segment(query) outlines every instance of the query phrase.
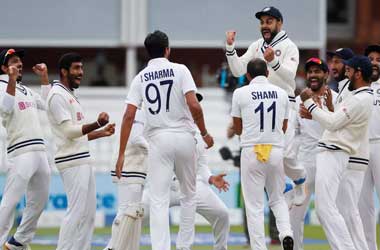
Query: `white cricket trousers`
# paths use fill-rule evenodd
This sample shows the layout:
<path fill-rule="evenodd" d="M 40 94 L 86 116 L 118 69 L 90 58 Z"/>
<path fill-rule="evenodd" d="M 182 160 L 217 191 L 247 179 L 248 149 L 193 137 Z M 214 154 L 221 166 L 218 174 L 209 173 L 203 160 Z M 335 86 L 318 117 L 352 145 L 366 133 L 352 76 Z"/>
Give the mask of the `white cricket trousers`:
<path fill-rule="evenodd" d="M 374 187 L 376 191 L 379 198 L 380 198 L 380 142 L 375 143 L 370 143 L 370 151 L 369 166 L 365 174 L 363 185 L 359 201 L 359 210 L 361 218 L 363 223 L 364 231 L 369 249 L 370 250 L 377 250 L 376 237 L 376 213 L 374 199 Z"/>
<path fill-rule="evenodd" d="M 351 169 L 347 169 L 344 173 L 339 187 L 338 194 L 336 201 L 339 211 L 343 217 L 345 221 L 348 230 L 356 250 L 368 250 L 368 247 L 364 233 L 362 221 L 360 217 L 358 204 L 361 191 L 365 174 L 365 170 Z"/>
<path fill-rule="evenodd" d="M 203 216 L 212 226 L 212 230 L 214 237 L 214 250 L 227 250 L 227 244 L 230 227 L 229 220 L 229 216 L 228 209 L 221 199 L 217 195 L 211 188 L 209 185 L 201 181 L 197 181 L 196 204 L 196 212 Z M 178 239 L 179 239 L 183 236 L 179 232 Z"/>
<path fill-rule="evenodd" d="M 269 205 L 273 212 L 276 219 L 276 225 L 279 232 L 279 237 L 281 241 L 287 236 L 293 237 L 289 217 L 288 207 L 284 197 L 283 192 L 285 185 L 285 177 L 283 165 L 283 149 L 279 147 L 273 147 L 269 158 L 268 162 L 264 163 L 258 161 L 253 148 L 243 148 L 241 156 L 241 182 L 244 199 L 251 245 L 251 250 L 267 250 L 264 229 L 264 187 L 269 195 Z"/>
<path fill-rule="evenodd" d="M 95 221 L 96 205 L 96 201 L 95 178 L 93 168 L 87 164 L 77 166 L 64 169 L 60 171 L 60 173 L 65 191 L 67 196 L 68 204 L 67 210 L 64 218 L 61 224 L 57 246 L 57 250 L 90 250 Z"/>
<path fill-rule="evenodd" d="M 297 147 L 295 137 L 295 132 L 296 120 L 297 112 L 293 108 L 289 108 L 289 113 L 288 126 L 285 134 L 284 143 L 284 154 L 283 152 L 284 157 L 283 164 L 286 176 L 293 180 L 295 184 L 300 184 L 304 182 L 306 177 L 306 171 L 303 165 L 297 163 Z"/>
<path fill-rule="evenodd" d="M 212 227 L 212 231 L 214 236 L 214 250 L 227 250 L 227 244 L 230 227 L 229 220 L 229 216 L 228 209 L 224 203 L 212 189 L 209 185 L 201 181 L 197 181 L 196 188 L 196 212 L 201 215 L 209 222 Z M 170 197 L 170 207 L 179 206 L 180 202 L 181 194 L 179 190 L 172 190 Z M 149 202 L 150 193 L 149 188 L 144 190 L 143 195 L 143 201 L 145 210 L 148 210 L 150 205 Z M 179 233 L 177 240 L 183 236 Z M 144 216 L 148 217 L 148 214 L 144 214 Z"/>
<path fill-rule="evenodd" d="M 109 249 L 113 249 L 114 241 L 119 231 L 119 224 L 123 215 L 124 215 L 128 208 L 129 208 L 130 204 L 133 204 L 140 203 L 142 199 L 143 191 L 143 185 L 141 184 L 131 184 L 120 182 L 117 183 L 118 197 L 118 210 L 113 222 L 112 227 L 111 239 L 109 241 L 106 248 Z"/>
<path fill-rule="evenodd" d="M 11 158 L 8 161 L 6 181 L 0 206 L 0 247 L 4 244 L 14 221 L 15 211 L 16 206 L 25 193 L 26 195 L 26 206 L 23 212 L 21 223 L 18 227 L 14 237 L 21 244 L 25 245 L 31 242 L 34 236 L 36 229 L 38 220 L 47 202 L 49 193 L 50 173 L 50 169 L 45 151 L 30 151 Z"/>
<path fill-rule="evenodd" d="M 184 234 L 183 242 L 177 242 L 177 247 L 189 250 L 194 240 L 195 228 L 194 229 L 195 215 L 196 174 L 196 144 L 194 136 L 190 133 L 186 132 L 171 132 L 163 131 L 149 138 L 148 171 L 148 183 L 150 190 L 150 230 L 152 246 L 152 250 L 171 250 L 171 244 L 170 238 L 169 215 L 170 189 L 174 170 L 180 184 L 180 189 L 183 195 L 180 200 L 181 206 L 180 233 Z"/>
<path fill-rule="evenodd" d="M 293 231 L 294 239 L 294 250 L 303 250 L 304 228 L 304 222 L 307 211 L 309 207 L 310 201 L 312 195 L 315 191 L 315 182 L 316 164 L 315 160 L 313 161 L 303 161 L 298 163 L 303 165 L 307 175 L 307 178 L 305 183 L 308 191 L 304 202 L 301 206 L 294 206 L 289 210 L 290 215 L 290 219 L 291 225 Z"/>
<path fill-rule="evenodd" d="M 332 250 L 355 250 L 353 242 L 343 217 L 339 211 L 336 202 L 339 188 L 344 174 L 347 169 L 349 157 L 348 153 L 340 150 L 335 151 L 323 150 L 317 154 L 316 160 L 317 172 L 316 170 L 315 191 L 315 203 L 317 214 L 327 237 L 329 243 Z"/>

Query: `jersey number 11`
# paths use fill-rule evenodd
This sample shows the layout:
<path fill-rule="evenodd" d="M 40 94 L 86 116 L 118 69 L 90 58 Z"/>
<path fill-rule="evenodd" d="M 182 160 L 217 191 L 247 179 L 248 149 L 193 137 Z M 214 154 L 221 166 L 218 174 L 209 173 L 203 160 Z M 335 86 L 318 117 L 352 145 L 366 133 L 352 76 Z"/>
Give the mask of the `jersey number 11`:
<path fill-rule="evenodd" d="M 261 102 L 257 108 L 255 109 L 255 113 L 259 112 L 260 114 L 260 132 L 263 132 L 264 130 L 264 120 L 265 122 L 264 113 L 264 102 Z M 275 129 L 276 111 L 276 103 L 275 101 L 266 109 L 266 113 L 268 113 L 272 112 L 272 131 L 276 130 Z"/>

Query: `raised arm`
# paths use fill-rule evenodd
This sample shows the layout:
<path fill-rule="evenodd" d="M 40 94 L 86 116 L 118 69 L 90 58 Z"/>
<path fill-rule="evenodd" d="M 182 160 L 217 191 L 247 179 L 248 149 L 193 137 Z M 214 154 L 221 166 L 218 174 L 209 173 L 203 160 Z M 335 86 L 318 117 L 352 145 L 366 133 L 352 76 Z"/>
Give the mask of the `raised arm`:
<path fill-rule="evenodd" d="M 250 45 L 247 51 L 240 57 L 237 55 L 235 47 L 235 38 L 236 32 L 232 31 L 228 31 L 226 34 L 227 37 L 226 42 L 226 55 L 230 70 L 235 77 L 239 77 L 243 75 L 247 72 L 247 63 L 255 57 L 255 47 L 257 47 L 257 42 L 254 43 Z"/>

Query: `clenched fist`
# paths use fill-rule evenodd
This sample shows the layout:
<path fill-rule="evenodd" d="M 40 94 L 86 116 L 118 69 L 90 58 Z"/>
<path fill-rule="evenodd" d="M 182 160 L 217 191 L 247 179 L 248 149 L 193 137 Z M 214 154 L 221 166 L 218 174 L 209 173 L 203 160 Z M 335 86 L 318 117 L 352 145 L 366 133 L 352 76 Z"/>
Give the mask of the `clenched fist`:
<path fill-rule="evenodd" d="M 9 81 L 13 81 L 16 82 L 19 74 L 19 69 L 15 66 L 12 65 L 8 67 L 8 71 L 7 73 L 9 77 Z"/>
<path fill-rule="evenodd" d="M 46 76 L 48 73 L 48 69 L 46 64 L 44 63 L 39 63 L 41 64 L 37 64 L 34 66 L 32 68 L 34 72 L 35 73 L 39 76 Z"/>
<path fill-rule="evenodd" d="M 109 124 L 103 128 L 103 133 L 105 137 L 108 136 L 110 136 L 114 134 L 115 132 L 115 123 L 111 123 L 113 124 Z"/>
<path fill-rule="evenodd" d="M 265 60 L 268 62 L 270 62 L 274 59 L 274 55 L 275 57 L 274 51 L 272 47 L 268 47 L 265 51 L 263 55 Z"/>
<path fill-rule="evenodd" d="M 42 85 L 43 84 L 49 84 L 48 75 L 48 69 L 46 64 L 44 63 L 39 63 L 41 64 L 37 64 L 32 68 L 35 74 L 36 74 L 40 77 Z"/>
<path fill-rule="evenodd" d="M 109 115 L 105 112 L 101 112 L 98 117 L 97 122 L 100 127 L 102 127 L 106 125 L 107 123 L 108 125 L 109 119 Z"/>
<path fill-rule="evenodd" d="M 232 45 L 235 41 L 236 33 L 236 31 L 227 31 L 226 34 L 226 41 L 228 45 Z"/>

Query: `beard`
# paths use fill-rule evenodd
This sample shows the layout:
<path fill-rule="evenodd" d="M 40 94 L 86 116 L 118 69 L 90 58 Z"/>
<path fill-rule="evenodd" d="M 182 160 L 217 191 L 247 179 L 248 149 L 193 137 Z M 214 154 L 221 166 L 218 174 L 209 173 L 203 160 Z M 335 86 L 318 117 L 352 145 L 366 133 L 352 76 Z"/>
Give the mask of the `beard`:
<path fill-rule="evenodd" d="M 264 37 L 263 30 L 261 30 L 261 33 L 264 40 L 268 45 L 278 33 L 278 31 L 276 30 L 271 31 L 272 30 L 266 29 L 264 30 L 268 31 L 266 30 L 270 31 L 270 35 L 271 34 L 270 38 L 267 39 Z"/>
<path fill-rule="evenodd" d="M 373 65 L 371 79 L 372 82 L 374 82 L 378 80 L 380 75 L 379 76 L 380 70 L 380 69 L 379 65 Z"/>
<path fill-rule="evenodd" d="M 344 79 L 347 78 L 345 74 L 345 72 L 343 69 L 339 74 L 337 78 L 335 79 L 338 83 Z"/>
<path fill-rule="evenodd" d="M 79 83 L 78 85 L 75 81 L 76 76 L 72 75 L 69 75 L 68 78 L 69 88 L 72 90 L 79 88 Z"/>
<path fill-rule="evenodd" d="M 351 91 L 355 90 L 355 82 L 353 78 L 349 79 L 350 81 L 348 86 L 348 90 Z"/>
<path fill-rule="evenodd" d="M 324 85 L 324 81 L 323 79 L 315 78 L 311 78 L 309 79 L 308 80 L 307 87 L 308 87 L 314 92 L 319 91 L 322 87 Z M 315 86 L 311 84 L 312 79 L 313 80 L 317 80 L 318 84 L 318 85 Z"/>

